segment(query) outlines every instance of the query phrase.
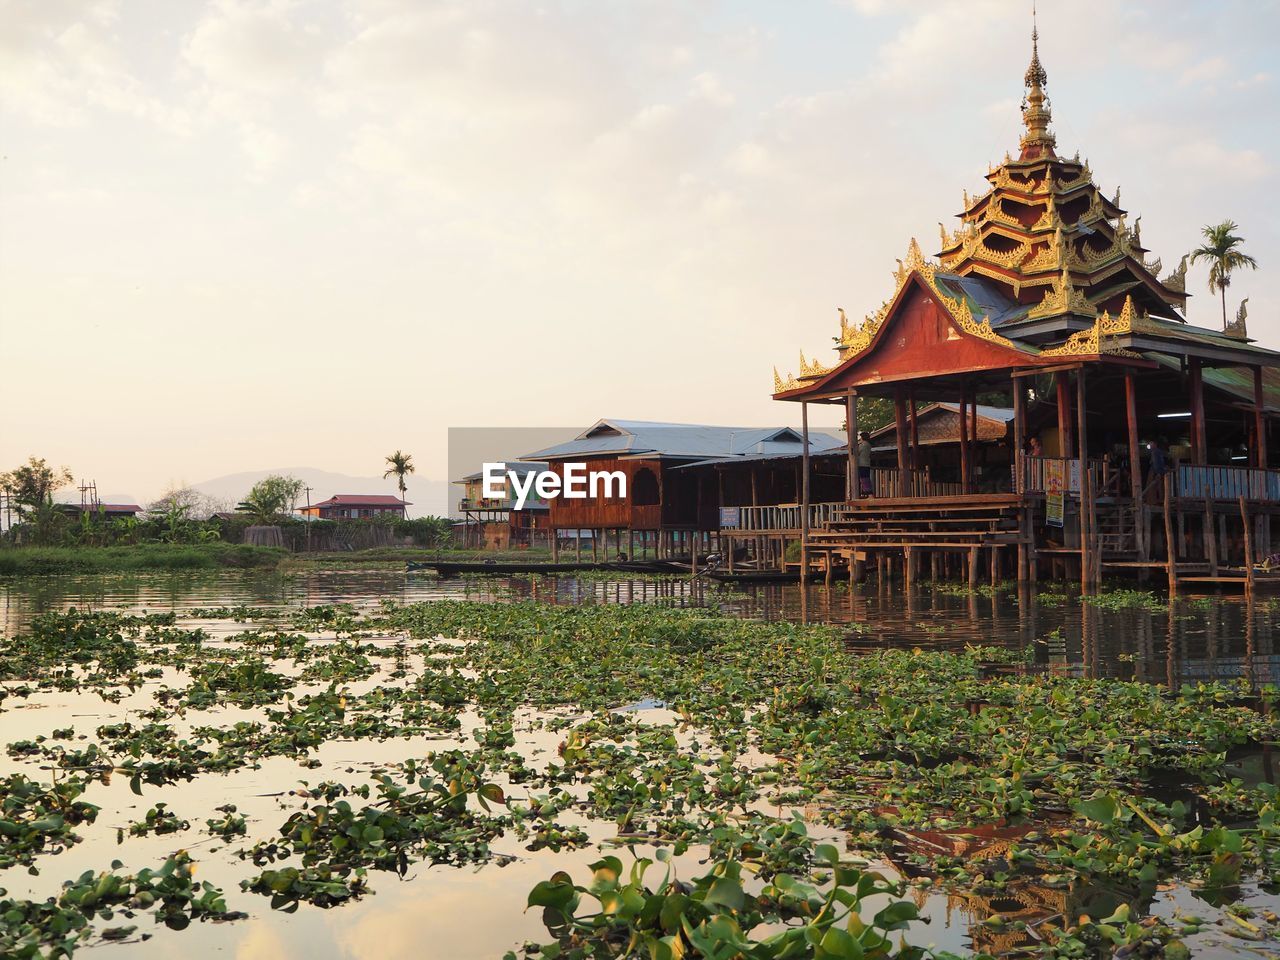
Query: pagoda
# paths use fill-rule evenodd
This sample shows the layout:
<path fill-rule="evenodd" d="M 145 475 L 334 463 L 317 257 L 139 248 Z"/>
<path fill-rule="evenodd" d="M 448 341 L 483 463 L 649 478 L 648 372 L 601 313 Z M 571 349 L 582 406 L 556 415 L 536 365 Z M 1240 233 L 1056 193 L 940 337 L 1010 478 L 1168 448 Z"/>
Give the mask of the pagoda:
<path fill-rule="evenodd" d="M 1151 494 L 1142 464 L 1148 444 L 1166 444 L 1180 464 L 1173 496 L 1234 500 L 1242 486 L 1280 504 L 1280 475 L 1269 472 L 1268 440 L 1273 418 L 1280 414 L 1280 354 L 1248 339 L 1243 319 L 1221 331 L 1187 324 L 1186 255 L 1170 271 L 1141 243 L 1140 220 L 1121 207 L 1119 189 L 1109 197 L 1098 188 L 1087 160 L 1059 155 L 1034 22 L 1018 151 L 987 171 L 985 192 L 963 198 L 956 230 L 940 225 L 939 250 L 928 259 L 914 238 L 896 267 L 892 296 L 858 322 L 841 314 L 832 365 L 801 355 L 797 375 L 773 375 L 776 400 L 845 405 L 849 453 L 845 487 L 850 508 L 859 498 L 853 451 L 859 398 L 892 399 L 896 415 L 897 475 L 887 479 L 898 498 L 991 495 L 1010 495 L 1022 510 L 1042 503 L 1051 460 L 1071 472 L 1079 510 L 1076 537 L 1088 537 L 1090 490 L 1128 501 L 1131 547 L 1146 555 L 1151 536 L 1133 534 L 1133 524 L 1151 521 L 1139 508 Z M 916 413 L 922 404 L 959 402 L 959 461 L 944 482 L 919 470 Z M 1009 409 L 1009 437 L 977 454 L 976 404 Z M 1251 466 L 1260 476 L 1185 472 L 1216 465 L 1233 470 Z"/>

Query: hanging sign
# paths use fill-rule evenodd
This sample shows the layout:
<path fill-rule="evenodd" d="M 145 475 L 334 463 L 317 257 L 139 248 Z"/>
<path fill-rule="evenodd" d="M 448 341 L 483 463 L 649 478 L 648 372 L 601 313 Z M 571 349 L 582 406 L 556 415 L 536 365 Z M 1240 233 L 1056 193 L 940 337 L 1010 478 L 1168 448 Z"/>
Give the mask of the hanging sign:
<path fill-rule="evenodd" d="M 1046 518 L 1047 526 L 1063 527 L 1065 478 L 1064 463 L 1061 459 L 1045 460 Z"/>

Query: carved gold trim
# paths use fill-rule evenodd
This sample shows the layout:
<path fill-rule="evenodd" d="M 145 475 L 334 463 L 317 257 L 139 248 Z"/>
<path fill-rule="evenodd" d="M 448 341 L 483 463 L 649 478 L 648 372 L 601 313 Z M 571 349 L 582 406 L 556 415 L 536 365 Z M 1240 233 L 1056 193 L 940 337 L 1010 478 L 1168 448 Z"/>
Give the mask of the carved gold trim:
<path fill-rule="evenodd" d="M 985 220 L 990 223 L 999 223 L 1014 227 L 1020 230 L 1024 229 L 1021 222 L 1003 209 L 1002 202 L 999 197 L 993 197 L 986 207 Z"/>
<path fill-rule="evenodd" d="M 1032 248 L 1030 243 L 1024 241 L 1018 247 L 1004 252 L 993 250 L 984 243 L 978 245 L 975 251 L 976 255 L 987 261 L 1011 270 L 1017 268 L 1031 253 Z"/>
<path fill-rule="evenodd" d="M 786 381 L 782 380 L 775 365 L 773 369 L 774 381 L 774 394 L 785 392 L 796 389 L 800 386 L 795 377 L 789 373 Z"/>
<path fill-rule="evenodd" d="M 817 360 L 807 360 L 802 349 L 799 354 L 800 358 L 799 370 L 800 369 L 799 379 L 803 380 L 808 379 L 814 379 L 823 376 L 831 371 L 832 367 L 824 365 Z"/>
<path fill-rule="evenodd" d="M 1064 343 L 1057 347 L 1041 350 L 1041 356 L 1090 356 L 1111 355 L 1138 358 L 1140 354 L 1115 345 L 1113 338 L 1119 335 L 1132 333 L 1135 328 L 1141 328 L 1147 318 L 1139 315 L 1131 297 L 1127 297 L 1122 310 L 1114 319 L 1107 311 L 1095 316 L 1094 322 L 1090 327 L 1071 334 Z"/>
<path fill-rule="evenodd" d="M 1061 222 L 1054 199 L 1054 195 L 1051 191 L 1047 196 L 1045 209 L 1041 215 L 1031 227 L 1032 231 L 1049 230 L 1056 228 Z"/>
<path fill-rule="evenodd" d="M 1180 292 L 1185 292 L 1186 288 L 1186 275 L 1188 267 L 1189 255 L 1184 254 L 1181 259 L 1179 266 L 1170 274 L 1160 281 L 1163 286 L 1170 290 Z"/>
<path fill-rule="evenodd" d="M 1062 271 L 1053 283 L 1051 290 L 1047 291 L 1041 303 L 1029 310 L 1028 318 L 1036 318 L 1050 316 L 1061 313 L 1074 312 L 1095 313 L 1094 308 L 1087 298 L 1072 282 L 1068 267 L 1064 264 Z"/>

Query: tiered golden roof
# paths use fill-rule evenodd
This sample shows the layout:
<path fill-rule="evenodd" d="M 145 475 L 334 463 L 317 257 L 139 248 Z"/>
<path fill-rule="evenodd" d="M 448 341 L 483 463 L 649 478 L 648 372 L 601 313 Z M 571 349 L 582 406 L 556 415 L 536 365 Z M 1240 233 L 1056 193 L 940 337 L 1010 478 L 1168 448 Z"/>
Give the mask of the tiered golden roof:
<path fill-rule="evenodd" d="M 1032 59 L 1024 77 L 1026 91 L 1022 113 L 1024 128 L 1017 160 L 1008 155 L 987 173 L 988 189 L 977 197 L 964 192 L 960 226 L 954 232 L 939 224 L 941 248 L 936 264 L 926 260 L 914 238 L 905 259 L 897 262 L 895 294 L 859 323 L 850 321 L 840 309 L 840 333 L 836 341 L 842 363 L 868 348 L 911 273 L 918 272 L 967 333 L 1034 353 L 1072 355 L 1118 351 L 1108 346 L 1121 325 L 1150 316 L 1183 321 L 1187 259 L 1161 281 L 1162 261 L 1147 259 L 1140 235 L 1140 216 L 1130 227 L 1126 211 L 1119 206 L 1119 189 L 1109 200 L 1096 185 L 1087 159 L 1058 157 L 1047 95 L 1047 73 L 1038 56 L 1038 30 L 1033 27 Z M 974 308 L 964 295 L 954 296 L 939 284 L 938 277 L 980 278 L 1009 308 L 999 311 L 999 324 L 993 329 L 991 317 L 974 318 Z M 825 375 L 831 370 L 802 356 L 799 378 L 775 376 L 775 393 L 787 392 Z"/>

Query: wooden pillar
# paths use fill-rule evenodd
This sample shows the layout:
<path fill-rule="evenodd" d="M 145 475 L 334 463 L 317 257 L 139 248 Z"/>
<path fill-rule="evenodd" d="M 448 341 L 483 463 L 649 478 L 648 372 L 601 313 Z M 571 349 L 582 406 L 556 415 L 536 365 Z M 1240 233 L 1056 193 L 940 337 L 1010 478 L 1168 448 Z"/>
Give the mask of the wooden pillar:
<path fill-rule="evenodd" d="M 1092 487 L 1088 461 L 1086 383 L 1085 369 L 1081 367 L 1076 376 L 1076 388 L 1077 442 L 1080 465 L 1079 520 L 1080 529 L 1082 590 L 1088 592 L 1092 584 L 1093 572 L 1093 534 L 1091 521 L 1092 517 Z"/>
<path fill-rule="evenodd" d="M 968 387 L 962 384 L 960 393 L 959 410 L 960 432 L 960 464 L 961 486 L 962 493 L 970 494 L 970 461 L 971 457 L 970 448 L 968 406 Z"/>
<path fill-rule="evenodd" d="M 549 530 L 550 538 L 550 543 L 552 555 L 552 563 L 559 563 L 559 543 L 558 530 L 553 527 Z"/>
<path fill-rule="evenodd" d="M 1137 539 L 1140 553 L 1142 550 L 1142 534 L 1139 515 L 1141 508 L 1142 479 L 1140 441 L 1138 430 L 1136 406 L 1136 378 L 1132 368 L 1126 368 L 1124 374 L 1128 451 L 1131 479 L 1130 490 L 1134 503 L 1135 538 Z"/>
<path fill-rule="evenodd" d="M 582 559 L 581 550 L 581 539 L 582 529 L 575 529 L 575 561 L 580 564 Z"/>
<path fill-rule="evenodd" d="M 1022 459 L 1025 455 L 1027 442 L 1026 429 L 1026 423 L 1025 388 L 1021 377 L 1012 377 L 1012 385 L 1014 420 L 1014 436 L 1015 492 L 1022 492 L 1025 480 L 1022 470 Z"/>
<path fill-rule="evenodd" d="M 1026 482 L 1026 394 L 1022 377 L 1011 377 L 1014 418 L 1013 489 L 1016 494 L 1025 494 Z M 1029 580 L 1031 549 L 1028 539 L 1033 536 L 1025 496 L 1019 511 L 1019 535 L 1016 557 L 1016 578 L 1020 583 Z"/>
<path fill-rule="evenodd" d="M 846 496 L 848 500 L 857 500 L 860 496 L 860 483 L 857 453 L 858 432 L 857 427 L 857 396 L 855 391 L 850 390 L 846 399 L 846 436 L 848 449 L 847 454 L 847 473 Z"/>
<path fill-rule="evenodd" d="M 1267 469 L 1268 463 L 1266 424 L 1264 411 L 1265 405 L 1265 398 L 1262 366 L 1253 367 L 1254 399 L 1254 431 L 1255 435 L 1254 466 L 1258 469 Z"/>
<path fill-rule="evenodd" d="M 894 396 L 895 418 L 895 432 L 897 443 L 897 456 L 899 475 L 899 496 L 910 496 L 908 480 L 908 440 L 907 433 L 908 427 L 906 415 L 906 403 L 902 387 L 895 387 Z"/>
<path fill-rule="evenodd" d="M 1191 405 L 1191 425 L 1192 459 L 1195 464 L 1204 465 L 1207 461 L 1207 446 L 1204 414 L 1202 369 L 1199 357 L 1190 357 L 1189 362 Z"/>
<path fill-rule="evenodd" d="M 1068 387 L 1067 372 L 1059 371 L 1055 375 L 1058 416 L 1059 446 L 1060 450 L 1059 455 L 1063 458 L 1070 458 L 1075 456 L 1071 422 L 1071 405 Z"/>
<path fill-rule="evenodd" d="M 807 582 L 808 564 L 810 489 L 810 463 L 808 405 L 807 401 L 801 401 L 802 421 L 802 473 L 801 496 L 801 550 L 800 581 L 803 585 Z"/>
<path fill-rule="evenodd" d="M 910 467 L 914 475 L 919 469 L 918 436 L 918 428 L 916 408 L 915 391 L 914 387 L 908 387 L 908 404 L 910 431 L 910 455 L 909 459 Z"/>

